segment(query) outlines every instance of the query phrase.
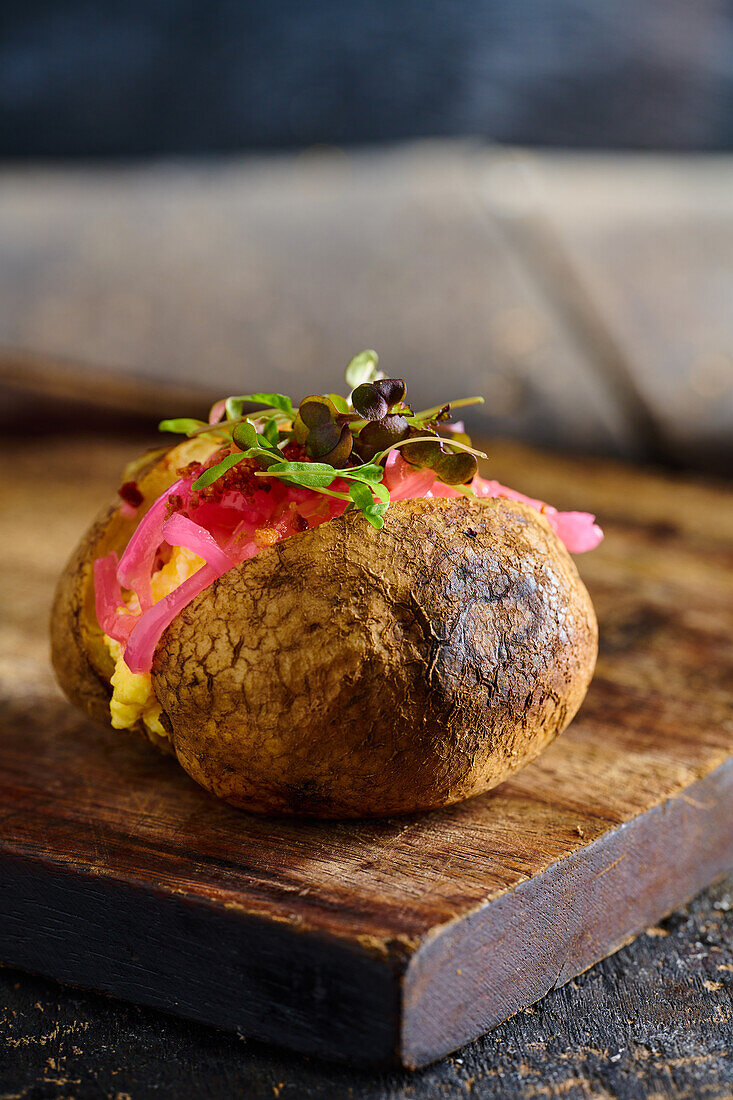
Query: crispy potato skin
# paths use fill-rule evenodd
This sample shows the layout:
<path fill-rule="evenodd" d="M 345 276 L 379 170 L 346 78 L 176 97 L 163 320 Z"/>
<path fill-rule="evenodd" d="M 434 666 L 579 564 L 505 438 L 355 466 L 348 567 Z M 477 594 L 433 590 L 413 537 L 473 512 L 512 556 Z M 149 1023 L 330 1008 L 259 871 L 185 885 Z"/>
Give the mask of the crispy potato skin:
<path fill-rule="evenodd" d="M 597 626 L 592 604 L 572 561 L 544 519 L 525 505 L 503 500 L 477 504 L 461 499 L 405 501 L 392 506 L 379 533 L 354 513 L 288 539 L 229 572 L 185 609 L 165 632 L 156 651 L 152 679 L 172 741 L 154 740 L 163 751 L 174 751 L 183 767 L 198 783 L 235 806 L 259 812 L 344 817 L 405 813 L 447 805 L 488 789 L 534 758 L 572 720 L 590 683 L 597 651 Z M 94 611 L 93 560 L 102 554 L 123 550 L 141 516 L 187 462 L 204 457 L 211 444 L 184 443 L 142 466 L 135 474 L 145 499 L 136 518 L 125 518 L 118 504 L 105 509 L 78 547 L 59 581 L 51 618 L 52 659 L 59 682 L 69 698 L 94 720 L 108 726 L 111 664 Z"/>
<path fill-rule="evenodd" d="M 405 813 L 443 806 L 485 791 L 536 756 L 573 718 L 591 681 L 597 650 L 597 627 L 593 606 L 569 555 L 537 511 L 503 499 L 480 505 L 461 499 L 406 501 L 391 507 L 380 533 L 354 513 L 286 540 L 226 574 L 182 612 L 163 635 L 155 656 L 152 682 L 172 728 L 172 742 L 180 763 L 196 781 L 231 804 L 254 811 L 344 817 Z"/>

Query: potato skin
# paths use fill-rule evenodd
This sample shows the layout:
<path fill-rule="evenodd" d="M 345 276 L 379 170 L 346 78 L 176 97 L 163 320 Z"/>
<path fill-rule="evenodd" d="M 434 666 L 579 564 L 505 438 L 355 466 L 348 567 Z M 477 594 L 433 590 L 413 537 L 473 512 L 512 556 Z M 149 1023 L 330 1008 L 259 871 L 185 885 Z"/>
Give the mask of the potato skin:
<path fill-rule="evenodd" d="M 443 806 L 487 790 L 533 759 L 573 718 L 588 688 L 597 654 L 597 625 L 591 601 L 570 557 L 542 516 L 527 506 L 504 499 L 478 503 L 446 498 L 400 502 L 389 509 L 383 531 L 375 531 L 359 514 L 349 514 L 276 545 L 222 577 L 178 616 L 162 637 L 153 662 L 153 686 L 170 724 L 173 747 L 182 766 L 196 781 L 231 804 L 253 811 L 343 817 L 406 813 Z"/>
<path fill-rule="evenodd" d="M 161 750 L 174 751 L 185 770 L 201 785 L 234 805 L 253 811 L 343 817 L 404 813 L 446 805 L 488 789 L 533 758 L 569 723 L 585 695 L 597 654 L 597 627 L 592 604 L 572 561 L 542 516 L 524 505 L 502 499 L 481 503 L 445 499 L 399 502 L 388 510 L 384 530 L 377 532 L 354 513 L 288 539 L 227 573 L 183 611 L 162 636 L 154 659 L 153 682 L 172 741 L 151 737 Z M 94 611 L 93 560 L 115 549 L 121 553 L 144 512 L 190 460 L 206 458 L 213 444 L 189 441 L 142 462 L 134 474 L 145 499 L 136 518 L 126 518 L 117 503 L 107 508 L 84 537 L 59 581 L 51 618 L 52 659 L 59 682 L 69 698 L 94 720 L 108 726 L 111 664 Z"/>

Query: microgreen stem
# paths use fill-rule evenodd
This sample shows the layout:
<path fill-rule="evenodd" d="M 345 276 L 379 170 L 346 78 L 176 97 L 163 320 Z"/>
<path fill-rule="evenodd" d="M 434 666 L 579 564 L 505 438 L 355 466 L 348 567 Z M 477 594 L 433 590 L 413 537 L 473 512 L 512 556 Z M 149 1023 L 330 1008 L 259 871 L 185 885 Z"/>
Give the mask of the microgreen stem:
<path fill-rule="evenodd" d="M 232 428 L 245 421 L 252 421 L 260 418 L 280 420 L 290 424 L 292 419 L 280 410 L 268 409 L 261 409 L 237 418 L 220 421 L 214 424 L 207 424 L 189 433 L 187 438 L 192 438 L 199 435 L 219 431 L 226 436 L 230 434 L 224 429 Z M 298 410 L 294 408 L 294 416 Z"/>
<path fill-rule="evenodd" d="M 484 403 L 484 398 L 480 396 L 473 397 L 447 402 L 442 405 L 438 405 L 414 414 L 414 417 L 418 419 L 429 419 L 435 415 L 448 404 L 451 410 L 472 405 Z"/>
<path fill-rule="evenodd" d="M 271 473 L 266 470 L 261 471 L 255 471 L 254 477 L 273 477 L 294 485 L 299 488 L 303 488 L 339 499 L 351 502 L 351 497 L 347 494 L 337 492 L 326 488 L 310 485 L 304 485 L 291 477 L 293 475 L 275 473 Z"/>
<path fill-rule="evenodd" d="M 408 444 L 420 442 L 445 443 L 451 447 L 472 454 L 477 457 L 482 458 L 487 458 L 486 453 L 454 440 L 446 439 L 442 437 L 430 436 L 426 435 L 406 438 L 395 443 L 376 455 L 371 461 L 377 464 L 393 450 Z"/>

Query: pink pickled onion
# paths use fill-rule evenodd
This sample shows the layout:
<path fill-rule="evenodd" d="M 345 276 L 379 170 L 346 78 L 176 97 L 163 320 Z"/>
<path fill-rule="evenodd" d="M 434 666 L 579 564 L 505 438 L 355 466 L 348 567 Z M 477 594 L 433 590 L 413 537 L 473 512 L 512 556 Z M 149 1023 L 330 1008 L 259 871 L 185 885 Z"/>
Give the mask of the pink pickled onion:
<path fill-rule="evenodd" d="M 116 625 L 117 611 L 120 606 L 124 606 L 120 584 L 117 579 L 117 573 L 118 561 L 116 552 L 112 552 L 104 557 L 96 559 L 93 566 L 94 572 L 95 602 L 97 619 L 103 631 L 110 635 Z"/>
<path fill-rule="evenodd" d="M 162 528 L 162 538 L 172 546 L 184 547 L 201 557 L 219 573 L 223 573 L 235 563 L 218 544 L 209 531 L 186 516 L 175 512 L 164 524 Z"/>
<path fill-rule="evenodd" d="M 135 591 L 143 612 L 152 607 L 151 577 L 157 552 L 163 539 L 162 530 L 170 497 L 187 489 L 190 484 L 190 479 L 182 479 L 177 481 L 158 498 L 145 515 L 133 534 L 120 560 L 117 576 L 121 586 Z"/>
<path fill-rule="evenodd" d="M 125 642 L 137 620 L 137 616 L 127 613 L 117 575 L 118 561 L 116 552 L 94 561 L 94 581 L 96 614 L 100 626 L 104 633 L 121 643 Z"/>
<path fill-rule="evenodd" d="M 406 499 L 414 499 L 422 497 L 430 490 L 435 480 L 435 475 L 431 470 L 416 468 L 404 460 L 396 451 L 392 451 L 387 457 L 383 482 L 389 491 L 391 502 Z"/>
<path fill-rule="evenodd" d="M 226 399 L 219 400 L 212 407 L 209 414 L 208 422 L 212 425 L 217 423 L 223 418 L 226 408 Z"/>
<path fill-rule="evenodd" d="M 163 632 L 181 610 L 214 581 L 218 575 L 215 569 L 209 565 L 204 565 L 176 589 L 142 614 L 131 634 L 124 655 L 125 662 L 132 673 L 142 673 L 150 671 L 155 648 Z"/>
<path fill-rule="evenodd" d="M 600 543 L 604 537 L 602 529 L 595 522 L 595 516 L 589 513 L 577 512 L 558 512 L 547 517 L 551 525 L 560 539 L 571 553 L 582 553 L 595 549 Z"/>

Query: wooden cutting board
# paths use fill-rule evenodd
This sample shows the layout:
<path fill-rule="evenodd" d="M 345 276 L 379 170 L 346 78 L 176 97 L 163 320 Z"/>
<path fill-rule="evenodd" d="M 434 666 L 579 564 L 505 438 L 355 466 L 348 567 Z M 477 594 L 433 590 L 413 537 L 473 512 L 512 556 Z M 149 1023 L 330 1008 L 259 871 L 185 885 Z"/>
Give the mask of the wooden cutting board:
<path fill-rule="evenodd" d="M 0 956 L 4 962 L 309 1052 L 366 1062 L 427 1063 L 466 1042 L 616 949 L 733 864 L 733 496 L 724 489 L 653 477 L 626 468 L 553 459 L 503 444 L 490 447 L 491 476 L 557 504 L 596 511 L 608 534 L 600 550 L 577 560 L 600 613 L 601 652 L 594 684 L 576 722 L 540 759 L 494 792 L 441 812 L 401 819 L 329 824 L 254 818 L 219 803 L 141 741 L 90 727 L 59 695 L 47 664 L 46 618 L 55 577 L 78 535 L 115 486 L 119 469 L 140 447 L 139 441 L 89 438 L 71 442 L 52 437 L 41 447 L 16 441 L 4 447 L 1 510 L 2 604 L 0 640 Z"/>

